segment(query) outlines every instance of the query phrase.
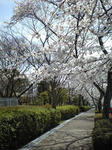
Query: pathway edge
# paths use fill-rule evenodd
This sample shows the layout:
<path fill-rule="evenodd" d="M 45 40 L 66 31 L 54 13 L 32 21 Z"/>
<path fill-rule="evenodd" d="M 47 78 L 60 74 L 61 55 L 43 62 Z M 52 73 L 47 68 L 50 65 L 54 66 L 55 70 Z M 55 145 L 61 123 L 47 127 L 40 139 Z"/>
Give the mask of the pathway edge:
<path fill-rule="evenodd" d="M 49 131 L 46 132 L 32 141 L 27 144 L 23 147 L 17 150 L 31 150 L 34 146 L 38 144 L 45 139 L 50 135 L 57 131 L 57 130 L 61 128 L 69 122 L 72 121 L 72 120 L 77 118 L 78 117 L 91 110 L 91 109 L 85 112 L 82 112 L 77 115 L 76 116 L 64 121 L 64 122 L 54 128 Z"/>

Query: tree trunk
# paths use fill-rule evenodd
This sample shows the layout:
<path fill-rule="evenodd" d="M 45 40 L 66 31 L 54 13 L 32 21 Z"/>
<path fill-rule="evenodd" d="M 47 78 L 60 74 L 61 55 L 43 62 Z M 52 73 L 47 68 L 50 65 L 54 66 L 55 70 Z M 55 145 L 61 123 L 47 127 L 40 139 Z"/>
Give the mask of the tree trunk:
<path fill-rule="evenodd" d="M 51 96 L 49 93 L 49 103 L 51 106 L 51 100 L 52 102 Z"/>
<path fill-rule="evenodd" d="M 56 91 L 57 90 L 53 89 L 53 99 L 52 106 L 55 110 L 56 109 L 57 99 L 56 95 Z"/>
<path fill-rule="evenodd" d="M 69 96 L 68 99 L 68 103 L 71 104 L 71 90 L 69 86 L 69 82 L 68 85 L 68 90 L 69 94 L 68 92 Z"/>
<path fill-rule="evenodd" d="M 68 98 L 69 104 L 70 106 L 71 103 L 71 99 L 70 94 Z"/>
<path fill-rule="evenodd" d="M 83 96 L 79 95 L 79 99 L 78 104 L 79 108 L 82 104 L 81 103 L 82 97 Z"/>
<path fill-rule="evenodd" d="M 108 119 L 109 117 L 110 103 L 112 96 L 112 71 L 108 71 L 107 85 L 105 97 L 104 95 L 103 111 L 103 118 Z"/>
<path fill-rule="evenodd" d="M 100 114 L 102 111 L 102 101 L 103 95 L 104 94 L 100 93 L 100 97 L 98 101 L 98 110 Z"/>

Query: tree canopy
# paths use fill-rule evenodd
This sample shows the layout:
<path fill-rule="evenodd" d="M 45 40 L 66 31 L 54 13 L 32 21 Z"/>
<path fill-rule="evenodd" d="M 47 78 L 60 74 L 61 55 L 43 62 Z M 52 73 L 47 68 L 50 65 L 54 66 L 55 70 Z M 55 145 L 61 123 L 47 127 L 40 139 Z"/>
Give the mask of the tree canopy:
<path fill-rule="evenodd" d="M 25 28 L 21 34 L 17 33 L 26 41 L 25 47 L 26 54 L 20 53 L 25 59 L 29 65 L 33 67 L 32 79 L 38 82 L 45 79 L 53 80 L 52 88 L 54 92 L 54 97 L 56 97 L 56 90 L 58 85 L 61 85 L 63 87 L 67 87 L 68 83 L 77 93 L 83 95 L 87 99 L 96 105 L 104 98 L 103 112 L 104 116 L 108 118 L 108 114 L 111 97 L 112 97 L 111 92 L 112 53 L 112 41 L 112 1 L 110 0 L 59 0 L 61 1 L 53 0 L 23 0 L 19 2 L 16 2 L 16 6 L 14 10 L 14 13 L 9 24 L 10 29 L 15 32 L 15 27 L 19 25 L 20 27 Z M 13 32 L 13 37 L 17 36 Z"/>

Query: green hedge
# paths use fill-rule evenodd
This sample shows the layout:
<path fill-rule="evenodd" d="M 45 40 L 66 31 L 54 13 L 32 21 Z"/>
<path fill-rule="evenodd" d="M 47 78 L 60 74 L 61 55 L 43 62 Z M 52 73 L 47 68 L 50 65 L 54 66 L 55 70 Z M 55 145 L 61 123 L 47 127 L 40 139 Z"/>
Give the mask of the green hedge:
<path fill-rule="evenodd" d="M 92 135 L 94 150 L 101 150 L 99 149 L 104 150 L 112 150 L 112 121 L 105 119 L 101 119 L 96 121 L 95 122 L 95 126 L 93 130 L 93 135 Z"/>
<path fill-rule="evenodd" d="M 58 106 L 56 110 L 51 108 L 50 107 L 50 106 L 41 107 L 37 106 L 29 106 L 11 107 L 1 108 L 0 111 L 0 150 L 13 150 L 18 148 L 26 144 L 30 141 L 37 137 L 43 133 L 54 127 L 59 124 L 59 123 L 61 120 L 65 120 L 70 118 L 73 117 L 80 112 L 78 106 L 74 106 L 68 105 L 66 106 Z"/>
<path fill-rule="evenodd" d="M 61 116 L 60 111 L 52 109 L 40 109 L 36 111 L 35 109 L 33 110 L 29 109 L 18 110 L 14 109 L 10 111 L 2 111 L 2 115 L 0 117 L 0 149 L 5 150 L 10 150 L 15 149 L 27 143 L 44 132 L 55 126 L 60 122 Z"/>
<path fill-rule="evenodd" d="M 79 113 L 79 109 L 78 106 L 67 105 L 65 106 L 58 106 L 57 109 L 58 110 L 61 112 L 61 120 L 65 120 L 70 118 L 73 117 Z"/>
<path fill-rule="evenodd" d="M 90 108 L 90 106 L 80 106 L 79 110 L 80 108 L 80 112 L 84 112 L 89 110 Z"/>

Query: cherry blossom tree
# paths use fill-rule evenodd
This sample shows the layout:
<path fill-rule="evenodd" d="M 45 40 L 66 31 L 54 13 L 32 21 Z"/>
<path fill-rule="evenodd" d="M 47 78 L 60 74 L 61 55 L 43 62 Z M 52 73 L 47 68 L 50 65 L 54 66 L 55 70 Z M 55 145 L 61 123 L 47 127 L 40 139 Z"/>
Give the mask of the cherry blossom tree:
<path fill-rule="evenodd" d="M 80 1 L 69 1 L 64 1 L 63 0 L 59 6 L 59 11 L 63 13 L 64 15 L 64 22 L 67 18 L 68 19 L 69 29 L 72 29 L 72 33 L 70 33 L 70 37 L 74 31 L 74 41 L 71 37 L 72 41 L 72 47 L 74 46 L 73 51 L 72 49 L 72 54 L 75 58 L 79 58 L 81 60 L 84 56 L 85 54 L 87 57 L 87 53 L 94 54 L 96 51 L 98 56 L 99 54 L 99 59 L 101 59 L 100 66 L 97 62 L 97 67 L 93 68 L 95 67 L 92 65 L 89 67 L 93 67 L 91 72 L 86 69 L 81 69 L 87 72 L 85 73 L 89 72 L 88 74 L 90 74 L 91 81 L 96 88 L 97 88 L 100 93 L 100 97 L 101 99 L 102 95 L 104 96 L 103 115 L 104 119 L 109 117 L 109 111 L 111 96 L 112 98 L 111 91 L 111 47 L 107 47 L 106 40 L 109 41 L 111 40 L 112 14 L 111 12 L 112 8 L 112 2 L 108 0 L 108 1 L 97 0 L 87 1 L 88 0 Z M 98 74 L 98 70 L 100 74 L 102 74 L 104 69 L 106 73 L 105 76 L 107 78 L 106 82 L 107 86 L 105 88 L 105 92 L 95 81 L 95 77 L 99 78 L 99 77 L 95 75 Z M 84 63 L 82 63 L 82 67 L 84 67 L 85 63 L 83 60 Z M 79 68 L 80 64 L 78 64 Z M 96 70 L 95 68 L 99 69 Z M 89 60 L 89 61 L 93 62 L 90 60 Z M 94 74 L 92 74 L 93 71 Z"/>
<path fill-rule="evenodd" d="M 103 113 L 103 117 L 108 119 L 109 115 L 110 100 L 112 96 L 111 91 L 112 86 L 111 81 L 111 44 L 110 45 L 112 32 L 111 33 L 112 23 L 112 4 L 111 0 L 82 0 L 59 0 L 61 1 L 53 0 L 42 0 L 44 1 L 36 0 L 24 0 L 17 3 L 14 13 L 9 26 L 13 26 L 16 24 L 21 22 L 29 32 L 28 31 L 27 36 L 30 35 L 30 41 L 39 47 L 39 51 L 37 50 L 28 52 L 29 57 L 37 59 L 35 60 L 41 60 L 41 67 L 37 67 L 35 73 L 37 74 L 38 79 L 42 80 L 45 78 L 50 78 L 57 83 L 59 81 L 60 84 L 68 82 L 75 87 L 76 91 L 88 98 L 95 99 L 101 102 L 101 100 L 104 96 Z M 54 93 L 54 97 L 56 97 L 55 92 Z M 36 67 L 35 63 L 32 64 Z M 37 66 L 40 62 L 38 61 Z"/>
<path fill-rule="evenodd" d="M 13 34 L 9 33 L 10 32 L 1 31 L 0 40 L 0 80 L 1 84 L 0 89 L 0 96 L 3 97 L 15 97 L 20 98 L 24 93 L 30 89 L 33 85 L 28 79 L 25 73 L 29 70 L 29 66 L 30 67 L 28 63 L 29 61 L 27 57 L 25 57 L 26 55 L 26 45 L 25 40 L 18 37 L 14 37 Z"/>

